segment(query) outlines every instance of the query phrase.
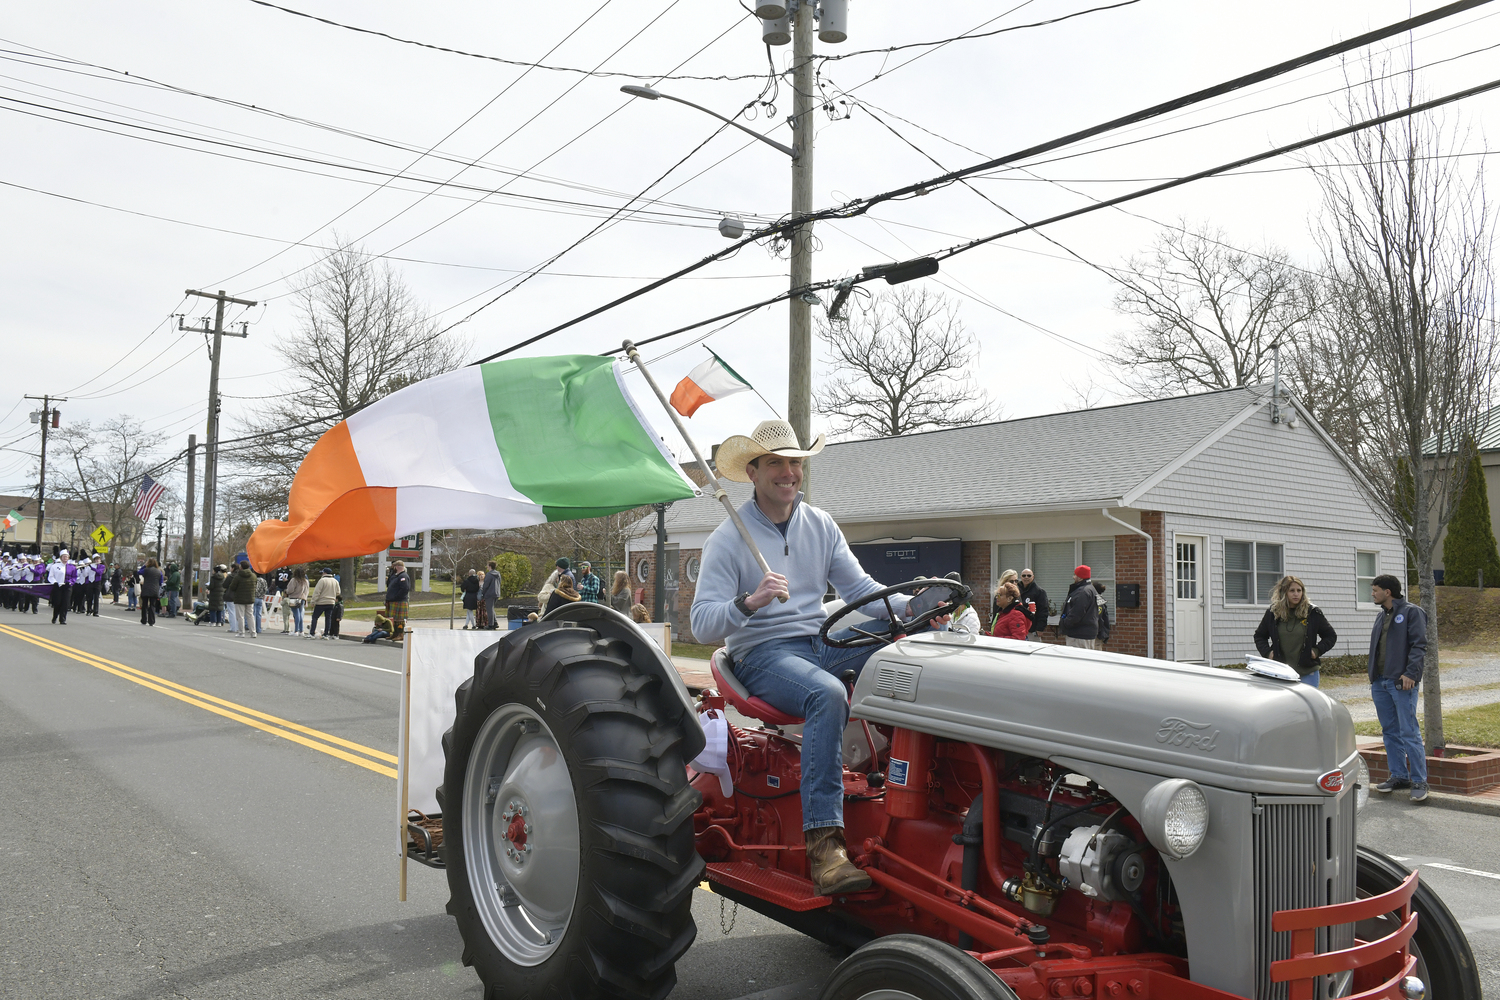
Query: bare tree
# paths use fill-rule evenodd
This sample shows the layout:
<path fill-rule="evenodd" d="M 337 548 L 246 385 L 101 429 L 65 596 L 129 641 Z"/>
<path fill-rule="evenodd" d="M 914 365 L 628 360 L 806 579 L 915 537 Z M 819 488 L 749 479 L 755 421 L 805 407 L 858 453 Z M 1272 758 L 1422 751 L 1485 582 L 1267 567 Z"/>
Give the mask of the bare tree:
<path fill-rule="evenodd" d="M 1428 644 L 1423 679 L 1426 739 L 1430 748 L 1444 745 L 1433 549 L 1454 511 L 1468 465 L 1464 442 L 1477 435 L 1495 383 L 1498 360 L 1493 308 L 1492 220 L 1484 195 L 1482 162 L 1460 158 L 1468 136 L 1459 119 L 1430 114 L 1402 118 L 1345 137 L 1339 159 L 1352 165 L 1315 167 L 1324 198 L 1323 243 L 1329 266 L 1348 290 L 1338 334 L 1355 342 L 1372 390 L 1367 396 L 1371 414 L 1355 459 L 1376 488 L 1387 514 L 1414 551 L 1422 605 L 1428 620 Z M 1351 84 L 1342 114 L 1351 123 L 1409 107 L 1420 100 L 1412 75 L 1371 72 L 1365 85 Z"/>
<path fill-rule="evenodd" d="M 839 320 L 818 319 L 818 332 L 828 351 L 832 373 L 814 393 L 817 410 L 833 419 L 836 434 L 857 437 L 895 436 L 930 429 L 965 426 L 999 418 L 1000 409 L 970 374 L 978 359 L 978 343 L 958 319 L 956 306 L 939 293 L 907 285 L 888 295 L 852 301 L 848 310 Z"/>
<path fill-rule="evenodd" d="M 1317 317 L 1281 355 L 1282 382 L 1295 392 L 1299 401 L 1347 455 L 1358 456 L 1367 446 L 1370 422 L 1379 390 L 1367 372 L 1365 347 L 1360 336 L 1349 333 L 1369 327 L 1365 303 L 1355 283 L 1333 269 L 1320 279 L 1320 306 Z"/>
<path fill-rule="evenodd" d="M 1066 408 L 1070 411 L 1087 410 L 1100 405 L 1108 398 L 1109 393 L 1107 388 L 1098 384 L 1090 371 L 1085 371 L 1081 379 L 1075 380 L 1064 376 L 1062 380 L 1072 397 Z"/>
<path fill-rule="evenodd" d="M 289 370 L 273 395 L 246 420 L 236 437 L 257 436 L 226 451 L 225 456 L 250 474 L 225 482 L 230 518 L 260 519 L 284 516 L 294 474 L 313 443 L 337 421 L 407 384 L 457 368 L 470 348 L 461 337 L 442 333 L 388 261 L 374 260 L 352 245 L 342 245 L 311 268 L 306 282 L 295 294 L 300 317 L 296 332 L 283 338 L 277 348 Z M 344 560 L 343 575 L 350 600 L 357 572 L 355 560 Z M 284 430 L 292 425 L 311 421 L 307 426 Z"/>
<path fill-rule="evenodd" d="M 145 432 L 140 421 L 127 414 L 96 425 L 88 421 L 78 422 L 52 433 L 50 442 L 58 459 L 56 478 L 49 486 L 49 493 L 55 497 L 83 502 L 87 507 L 92 525 L 105 525 L 118 540 L 111 544 L 128 545 L 143 542 L 144 525 L 133 515 L 133 505 L 144 475 L 153 465 L 155 443 Z M 159 504 L 173 505 L 174 498 L 165 494 Z"/>
<path fill-rule="evenodd" d="M 448 574 L 452 584 L 450 599 L 450 630 L 454 622 L 456 595 L 462 581 L 468 570 L 478 570 L 482 576 L 487 563 L 499 551 L 500 543 L 496 533 L 472 530 L 448 530 L 432 533 L 433 545 L 432 560 L 439 569 Z"/>
<path fill-rule="evenodd" d="M 1149 252 L 1131 258 L 1127 269 L 1112 272 L 1122 285 L 1115 298 L 1115 309 L 1137 320 L 1136 332 L 1115 337 L 1113 359 L 1120 381 L 1131 391 L 1144 398 L 1242 386 L 1271 380 L 1273 344 L 1289 345 L 1302 337 L 1317 309 L 1316 279 L 1293 265 L 1285 251 L 1272 245 L 1253 252 L 1231 248 L 1222 232 L 1205 227 L 1194 229 L 1184 226 L 1165 230 Z"/>

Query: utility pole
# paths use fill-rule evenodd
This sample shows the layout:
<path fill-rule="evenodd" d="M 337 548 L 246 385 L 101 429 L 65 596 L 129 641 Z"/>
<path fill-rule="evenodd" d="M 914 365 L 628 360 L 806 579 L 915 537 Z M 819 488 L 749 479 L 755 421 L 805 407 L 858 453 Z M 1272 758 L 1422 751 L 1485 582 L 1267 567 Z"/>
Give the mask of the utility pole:
<path fill-rule="evenodd" d="M 654 582 L 654 605 L 652 622 L 663 622 L 665 615 L 665 548 L 667 536 L 665 521 L 665 513 L 670 504 L 664 503 L 653 504 L 657 512 L 656 539 L 654 554 L 655 569 Z"/>
<path fill-rule="evenodd" d="M 41 445 L 39 474 L 36 542 L 39 555 L 46 555 L 43 545 L 43 537 L 45 529 L 45 481 L 47 441 L 49 425 L 56 427 L 60 421 L 60 412 L 52 408 L 52 403 L 68 401 L 65 397 L 36 396 L 28 395 L 23 398 L 43 401 L 43 407 L 39 412 L 39 420 L 41 428 Z"/>
<path fill-rule="evenodd" d="M 187 288 L 186 295 L 217 300 L 211 352 L 211 369 L 208 402 L 208 418 L 204 468 L 204 515 L 205 551 L 212 561 L 215 518 L 217 475 L 217 447 L 219 432 L 219 394 L 218 390 L 222 337 L 226 335 L 245 338 L 249 335 L 244 323 L 239 333 L 224 331 L 223 324 L 225 303 L 232 303 L 249 307 L 256 306 L 257 302 L 230 297 L 222 289 L 213 294 Z M 179 319 L 180 329 L 188 329 Z M 202 332 L 207 333 L 206 322 Z"/>
<path fill-rule="evenodd" d="M 812 302 L 817 300 L 810 292 L 800 293 L 812 280 L 812 223 L 803 223 L 793 234 L 791 244 L 790 276 L 789 327 L 788 419 L 803 448 L 811 445 Z M 788 5 L 793 21 L 793 105 L 792 126 L 793 144 L 796 154 L 792 162 L 792 213 L 794 217 L 811 213 L 813 206 L 813 163 L 815 94 L 813 68 L 814 0 L 794 0 Z M 804 491 L 810 494 L 809 469 L 804 461 Z"/>
<path fill-rule="evenodd" d="M 182 596 L 185 605 L 190 612 L 193 607 L 193 586 L 196 575 L 194 544 L 194 513 L 196 450 L 196 435 L 190 433 L 187 460 L 187 473 L 185 515 L 185 527 L 182 558 L 183 568 L 183 587 Z"/>

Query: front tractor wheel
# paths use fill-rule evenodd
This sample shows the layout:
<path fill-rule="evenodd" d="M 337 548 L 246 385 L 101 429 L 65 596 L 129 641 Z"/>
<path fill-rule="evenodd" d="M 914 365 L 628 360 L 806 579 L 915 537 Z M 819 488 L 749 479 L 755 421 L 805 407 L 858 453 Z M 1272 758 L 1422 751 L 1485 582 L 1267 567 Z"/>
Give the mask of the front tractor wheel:
<path fill-rule="evenodd" d="M 1475 957 L 1460 925 L 1432 887 L 1424 881 L 1419 883 L 1411 902 L 1418 917 L 1417 929 L 1410 943 L 1410 951 L 1417 961 L 1412 973 L 1426 985 L 1426 995 L 1434 1000 L 1482 1000 L 1482 988 Z M 1379 895 L 1397 888 L 1409 873 L 1408 869 L 1386 855 L 1361 845 L 1357 852 L 1356 885 L 1357 898 Z M 1356 936 L 1363 940 L 1374 940 L 1390 934 L 1399 927 L 1399 914 L 1387 914 L 1356 924 Z"/>
<path fill-rule="evenodd" d="M 1016 994 L 973 956 L 946 943 L 922 936 L 899 934 L 879 938 L 859 948 L 838 966 L 824 987 L 819 1000 L 1016 1000 Z"/>
<path fill-rule="evenodd" d="M 687 783 L 680 715 L 675 723 L 659 678 L 632 666 L 629 644 L 577 625 L 559 623 L 518 633 L 482 655 L 473 677 L 458 688 L 456 722 L 444 739 L 447 760 L 443 790 L 444 814 L 456 819 L 445 829 L 449 906 L 465 942 L 464 962 L 473 965 L 485 985 L 485 998 L 662 998 L 675 986 L 674 963 L 695 938 L 690 899 L 704 865 L 694 850 L 692 816 L 701 799 Z"/>

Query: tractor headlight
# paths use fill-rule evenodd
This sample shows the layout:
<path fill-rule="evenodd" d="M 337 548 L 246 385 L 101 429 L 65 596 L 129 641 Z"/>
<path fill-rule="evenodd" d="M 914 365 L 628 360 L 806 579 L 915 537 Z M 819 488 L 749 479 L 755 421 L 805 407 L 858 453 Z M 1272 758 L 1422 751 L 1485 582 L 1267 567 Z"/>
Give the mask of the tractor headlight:
<path fill-rule="evenodd" d="M 1354 781 L 1355 785 L 1355 802 L 1357 811 L 1363 810 L 1369 798 L 1371 780 L 1368 766 L 1362 755 L 1356 755 L 1356 764 Z"/>
<path fill-rule="evenodd" d="M 1193 855 L 1205 839 L 1209 823 L 1209 807 L 1203 791 L 1195 782 L 1187 779 L 1169 779 L 1158 784 L 1148 791 L 1143 800 L 1141 822 L 1148 839 L 1161 853 L 1176 861 Z"/>

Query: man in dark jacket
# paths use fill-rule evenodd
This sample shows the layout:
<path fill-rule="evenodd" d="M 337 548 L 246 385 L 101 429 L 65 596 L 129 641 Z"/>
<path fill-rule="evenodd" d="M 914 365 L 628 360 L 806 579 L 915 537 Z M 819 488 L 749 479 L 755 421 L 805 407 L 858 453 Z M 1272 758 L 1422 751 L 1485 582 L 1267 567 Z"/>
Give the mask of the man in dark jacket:
<path fill-rule="evenodd" d="M 496 603 L 499 596 L 501 577 L 497 568 L 497 562 L 493 560 L 489 562 L 480 593 L 480 599 L 486 611 L 486 623 L 483 627 L 489 629 L 497 629 L 498 625 L 495 616 Z"/>
<path fill-rule="evenodd" d="M 385 596 L 385 605 L 386 613 L 391 619 L 395 629 L 391 633 L 391 638 L 400 638 L 404 632 L 405 624 L 409 611 L 409 598 L 411 590 L 410 580 L 403 561 L 398 560 L 392 566 Z"/>
<path fill-rule="evenodd" d="M 1098 596 L 1091 579 L 1091 568 L 1085 564 L 1075 567 L 1074 581 L 1070 586 L 1068 596 L 1062 610 L 1059 627 L 1067 646 L 1091 649 L 1095 648 L 1098 631 Z"/>
<path fill-rule="evenodd" d="M 257 576 L 250 568 L 248 561 L 242 560 L 227 582 L 226 590 L 234 609 L 236 620 L 230 635 L 243 634 L 255 639 L 253 611 Z"/>
<path fill-rule="evenodd" d="M 1426 645 L 1426 619 L 1422 608 L 1403 599 L 1401 581 L 1393 575 L 1380 575 L 1372 583 L 1372 601 L 1383 609 L 1372 628 L 1368 667 L 1373 700 L 1382 729 L 1390 776 L 1374 789 L 1383 793 L 1409 788 L 1412 801 L 1424 801 L 1428 794 L 1425 746 L 1416 713 L 1418 689 L 1423 673 Z"/>
<path fill-rule="evenodd" d="M 166 580 L 164 586 L 166 601 L 166 609 L 165 616 L 171 618 L 177 617 L 179 609 L 179 598 L 181 586 L 181 572 L 175 563 L 169 563 L 166 568 Z"/>
<path fill-rule="evenodd" d="M 1048 624 L 1050 613 L 1047 593 L 1036 583 L 1033 572 L 1030 568 L 1025 568 L 1018 574 L 1021 587 L 1019 599 L 1021 609 L 1030 622 L 1029 634 L 1033 635 L 1044 632 Z"/>

